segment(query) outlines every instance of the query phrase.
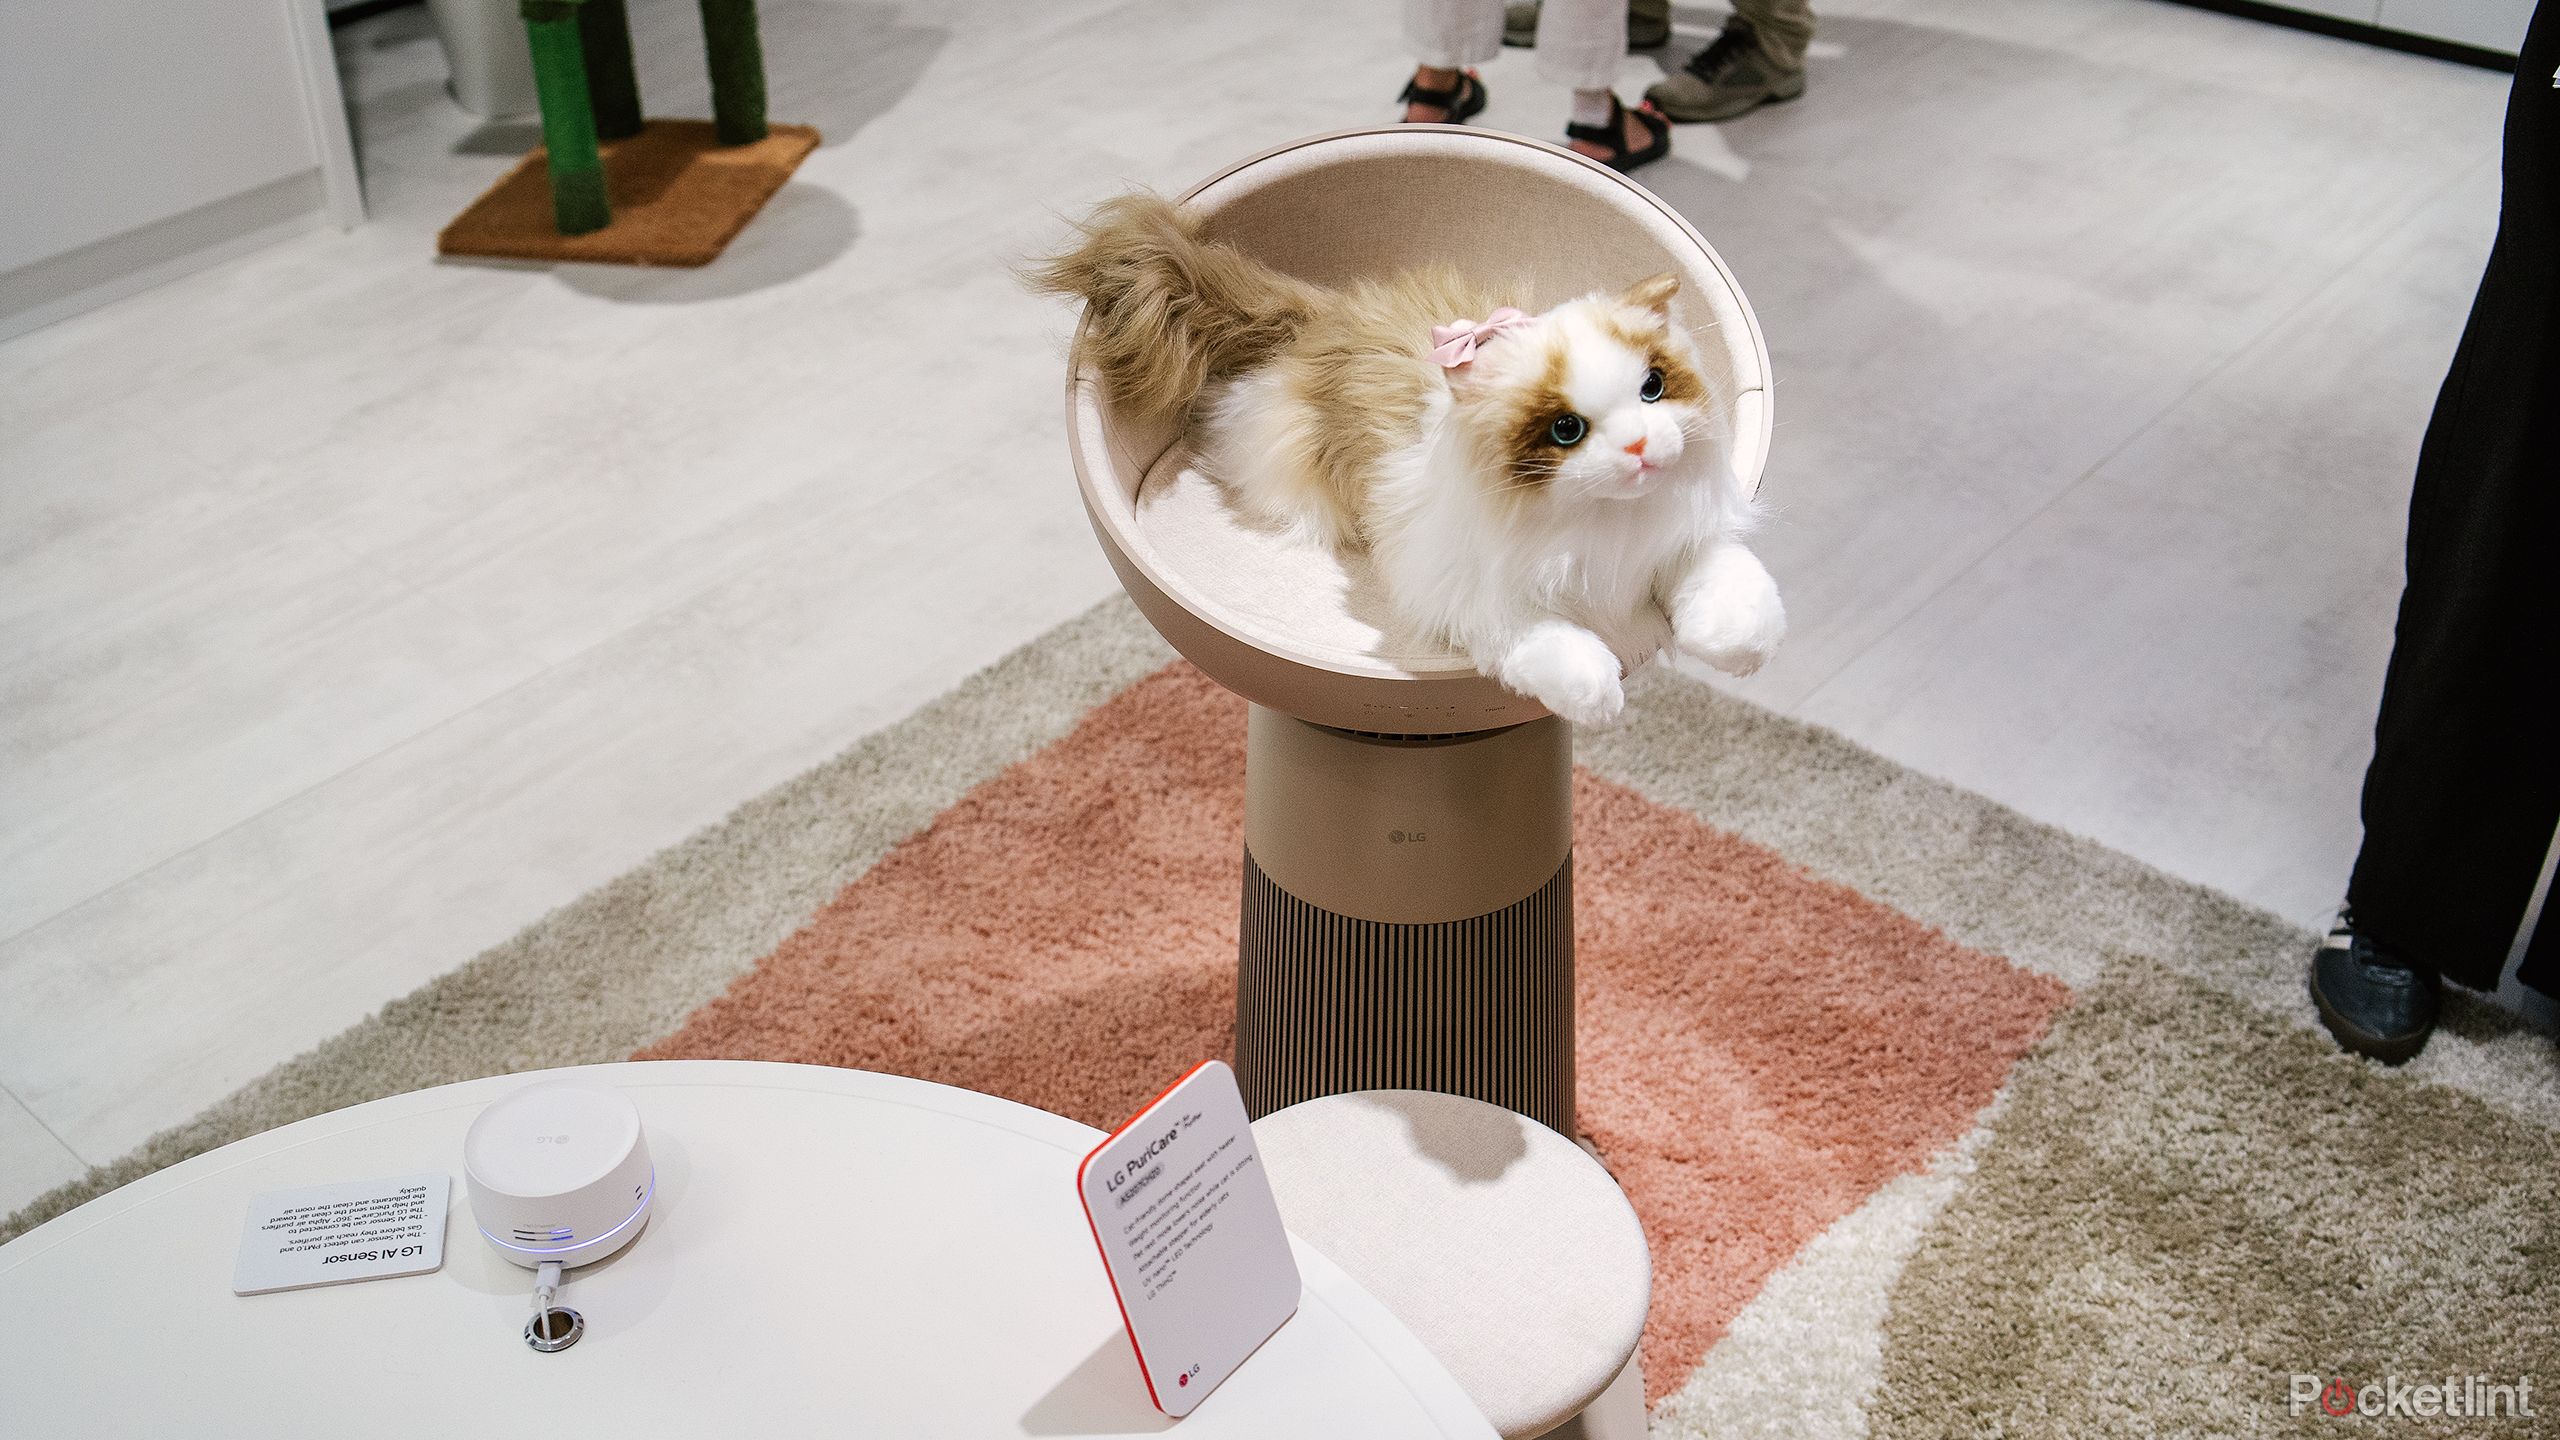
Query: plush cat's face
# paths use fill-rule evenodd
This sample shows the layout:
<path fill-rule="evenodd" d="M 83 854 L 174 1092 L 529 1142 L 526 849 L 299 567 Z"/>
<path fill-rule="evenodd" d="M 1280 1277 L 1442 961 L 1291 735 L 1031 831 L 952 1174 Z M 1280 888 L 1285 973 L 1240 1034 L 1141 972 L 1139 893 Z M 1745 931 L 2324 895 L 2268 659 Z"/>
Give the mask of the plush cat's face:
<path fill-rule="evenodd" d="M 1517 497 L 1540 495 L 1565 506 L 1630 500 L 1703 478 L 1712 418 L 1696 345 L 1671 315 L 1677 277 L 1666 274 L 1639 283 L 1616 297 L 1596 296 L 1565 303 L 1484 345 L 1453 387 L 1456 417 L 1469 428 L 1494 490 Z"/>

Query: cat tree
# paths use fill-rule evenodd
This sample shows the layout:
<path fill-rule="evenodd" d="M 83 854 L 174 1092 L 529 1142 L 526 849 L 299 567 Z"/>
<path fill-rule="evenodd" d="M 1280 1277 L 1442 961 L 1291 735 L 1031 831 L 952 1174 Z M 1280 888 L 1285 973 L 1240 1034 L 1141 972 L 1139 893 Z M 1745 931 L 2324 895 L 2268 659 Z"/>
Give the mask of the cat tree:
<path fill-rule="evenodd" d="M 611 219 L 599 142 L 638 135 L 644 126 L 625 0 L 520 0 L 533 58 L 557 225 L 564 236 L 602 229 Z M 717 138 L 722 145 L 745 145 L 763 139 L 768 132 L 764 75 L 755 0 L 700 0 Z"/>
<path fill-rule="evenodd" d="M 1215 680 L 1250 701 L 1236 1069 L 1256 1116 L 1320 1095 L 1370 1088 L 1423 1088 L 1487 1099 L 1574 1135 L 1570 728 L 1444 650 L 1397 637 L 1361 559 L 1271 534 L 1244 521 L 1193 464 L 1178 420 L 1151 423 L 1113 407 L 1080 351 L 1071 356 L 1067 411 L 1075 468 L 1091 524 L 1126 591 L 1170 643 Z M 1291 274 L 1328 285 L 1439 260 L 1482 275 L 1528 277 L 1541 306 L 1670 270 L 1681 275 L 1681 312 L 1703 348 L 1711 392 L 1732 402 L 1732 465 L 1755 488 L 1770 442 L 1769 360 L 1756 320 L 1729 271 L 1694 228 L 1642 186 L 1569 152 L 1526 139 L 1457 127 L 1412 125 L 1310 138 L 1249 159 L 1192 188 L 1183 201 L 1208 217 L 1207 233 Z"/>
<path fill-rule="evenodd" d="M 767 123 L 765 75 L 754 0 L 699 0 L 714 119 L 646 119 L 642 109 L 625 0 L 519 0 L 534 71 L 545 143 L 439 232 L 438 252 L 450 256 L 682 266 L 709 264 L 784 185 L 820 139 L 809 126 Z"/>

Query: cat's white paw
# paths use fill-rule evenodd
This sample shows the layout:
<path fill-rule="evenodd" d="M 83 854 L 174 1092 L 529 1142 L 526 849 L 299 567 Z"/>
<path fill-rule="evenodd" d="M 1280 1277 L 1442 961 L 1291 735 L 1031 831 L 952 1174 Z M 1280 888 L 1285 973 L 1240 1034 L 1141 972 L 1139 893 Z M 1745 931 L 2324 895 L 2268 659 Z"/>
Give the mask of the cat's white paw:
<path fill-rule="evenodd" d="M 1596 727 L 1611 725 L 1621 717 L 1625 701 L 1618 660 L 1610 648 L 1591 633 L 1561 624 L 1537 628 L 1514 645 L 1499 668 L 1499 679 L 1575 725 Z"/>
<path fill-rule="evenodd" d="M 1695 572 L 1676 599 L 1673 616 L 1675 644 L 1681 652 L 1734 676 L 1748 676 L 1766 663 L 1783 638 L 1786 627 L 1785 613 L 1773 580 L 1754 555 L 1737 545 L 1722 546 Z"/>

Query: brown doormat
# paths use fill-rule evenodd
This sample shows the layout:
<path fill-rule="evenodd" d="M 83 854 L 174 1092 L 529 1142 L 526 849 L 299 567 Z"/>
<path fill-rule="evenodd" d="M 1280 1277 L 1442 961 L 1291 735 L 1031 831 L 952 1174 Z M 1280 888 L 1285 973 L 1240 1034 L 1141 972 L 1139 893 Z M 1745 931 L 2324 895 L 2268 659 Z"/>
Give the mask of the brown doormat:
<path fill-rule="evenodd" d="M 697 268 L 715 258 L 820 142 L 814 127 L 774 124 L 765 139 L 743 146 L 720 145 L 709 120 L 651 120 L 638 135 L 601 145 L 612 221 L 602 229 L 571 237 L 557 233 L 544 151 L 539 147 L 449 224 L 437 237 L 439 254 Z"/>

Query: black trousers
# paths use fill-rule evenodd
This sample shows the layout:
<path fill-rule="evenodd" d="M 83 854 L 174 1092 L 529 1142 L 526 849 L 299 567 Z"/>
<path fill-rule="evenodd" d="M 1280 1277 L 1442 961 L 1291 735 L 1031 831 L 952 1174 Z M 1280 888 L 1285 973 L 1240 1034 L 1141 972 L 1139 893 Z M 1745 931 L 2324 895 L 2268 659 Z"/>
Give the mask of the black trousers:
<path fill-rule="evenodd" d="M 2358 928 L 2474 989 L 2495 987 L 2560 818 L 2560 470 L 2560 87 L 2560 0 L 2542 0 L 2530 24 L 2505 118 L 2503 203 L 2494 248 L 2422 445 L 2411 504 L 2404 589 L 2362 802 L 2364 838 L 2347 895 Z M 2560 996 L 2560 919 L 2546 907 L 2519 973 L 2527 985 Z"/>

